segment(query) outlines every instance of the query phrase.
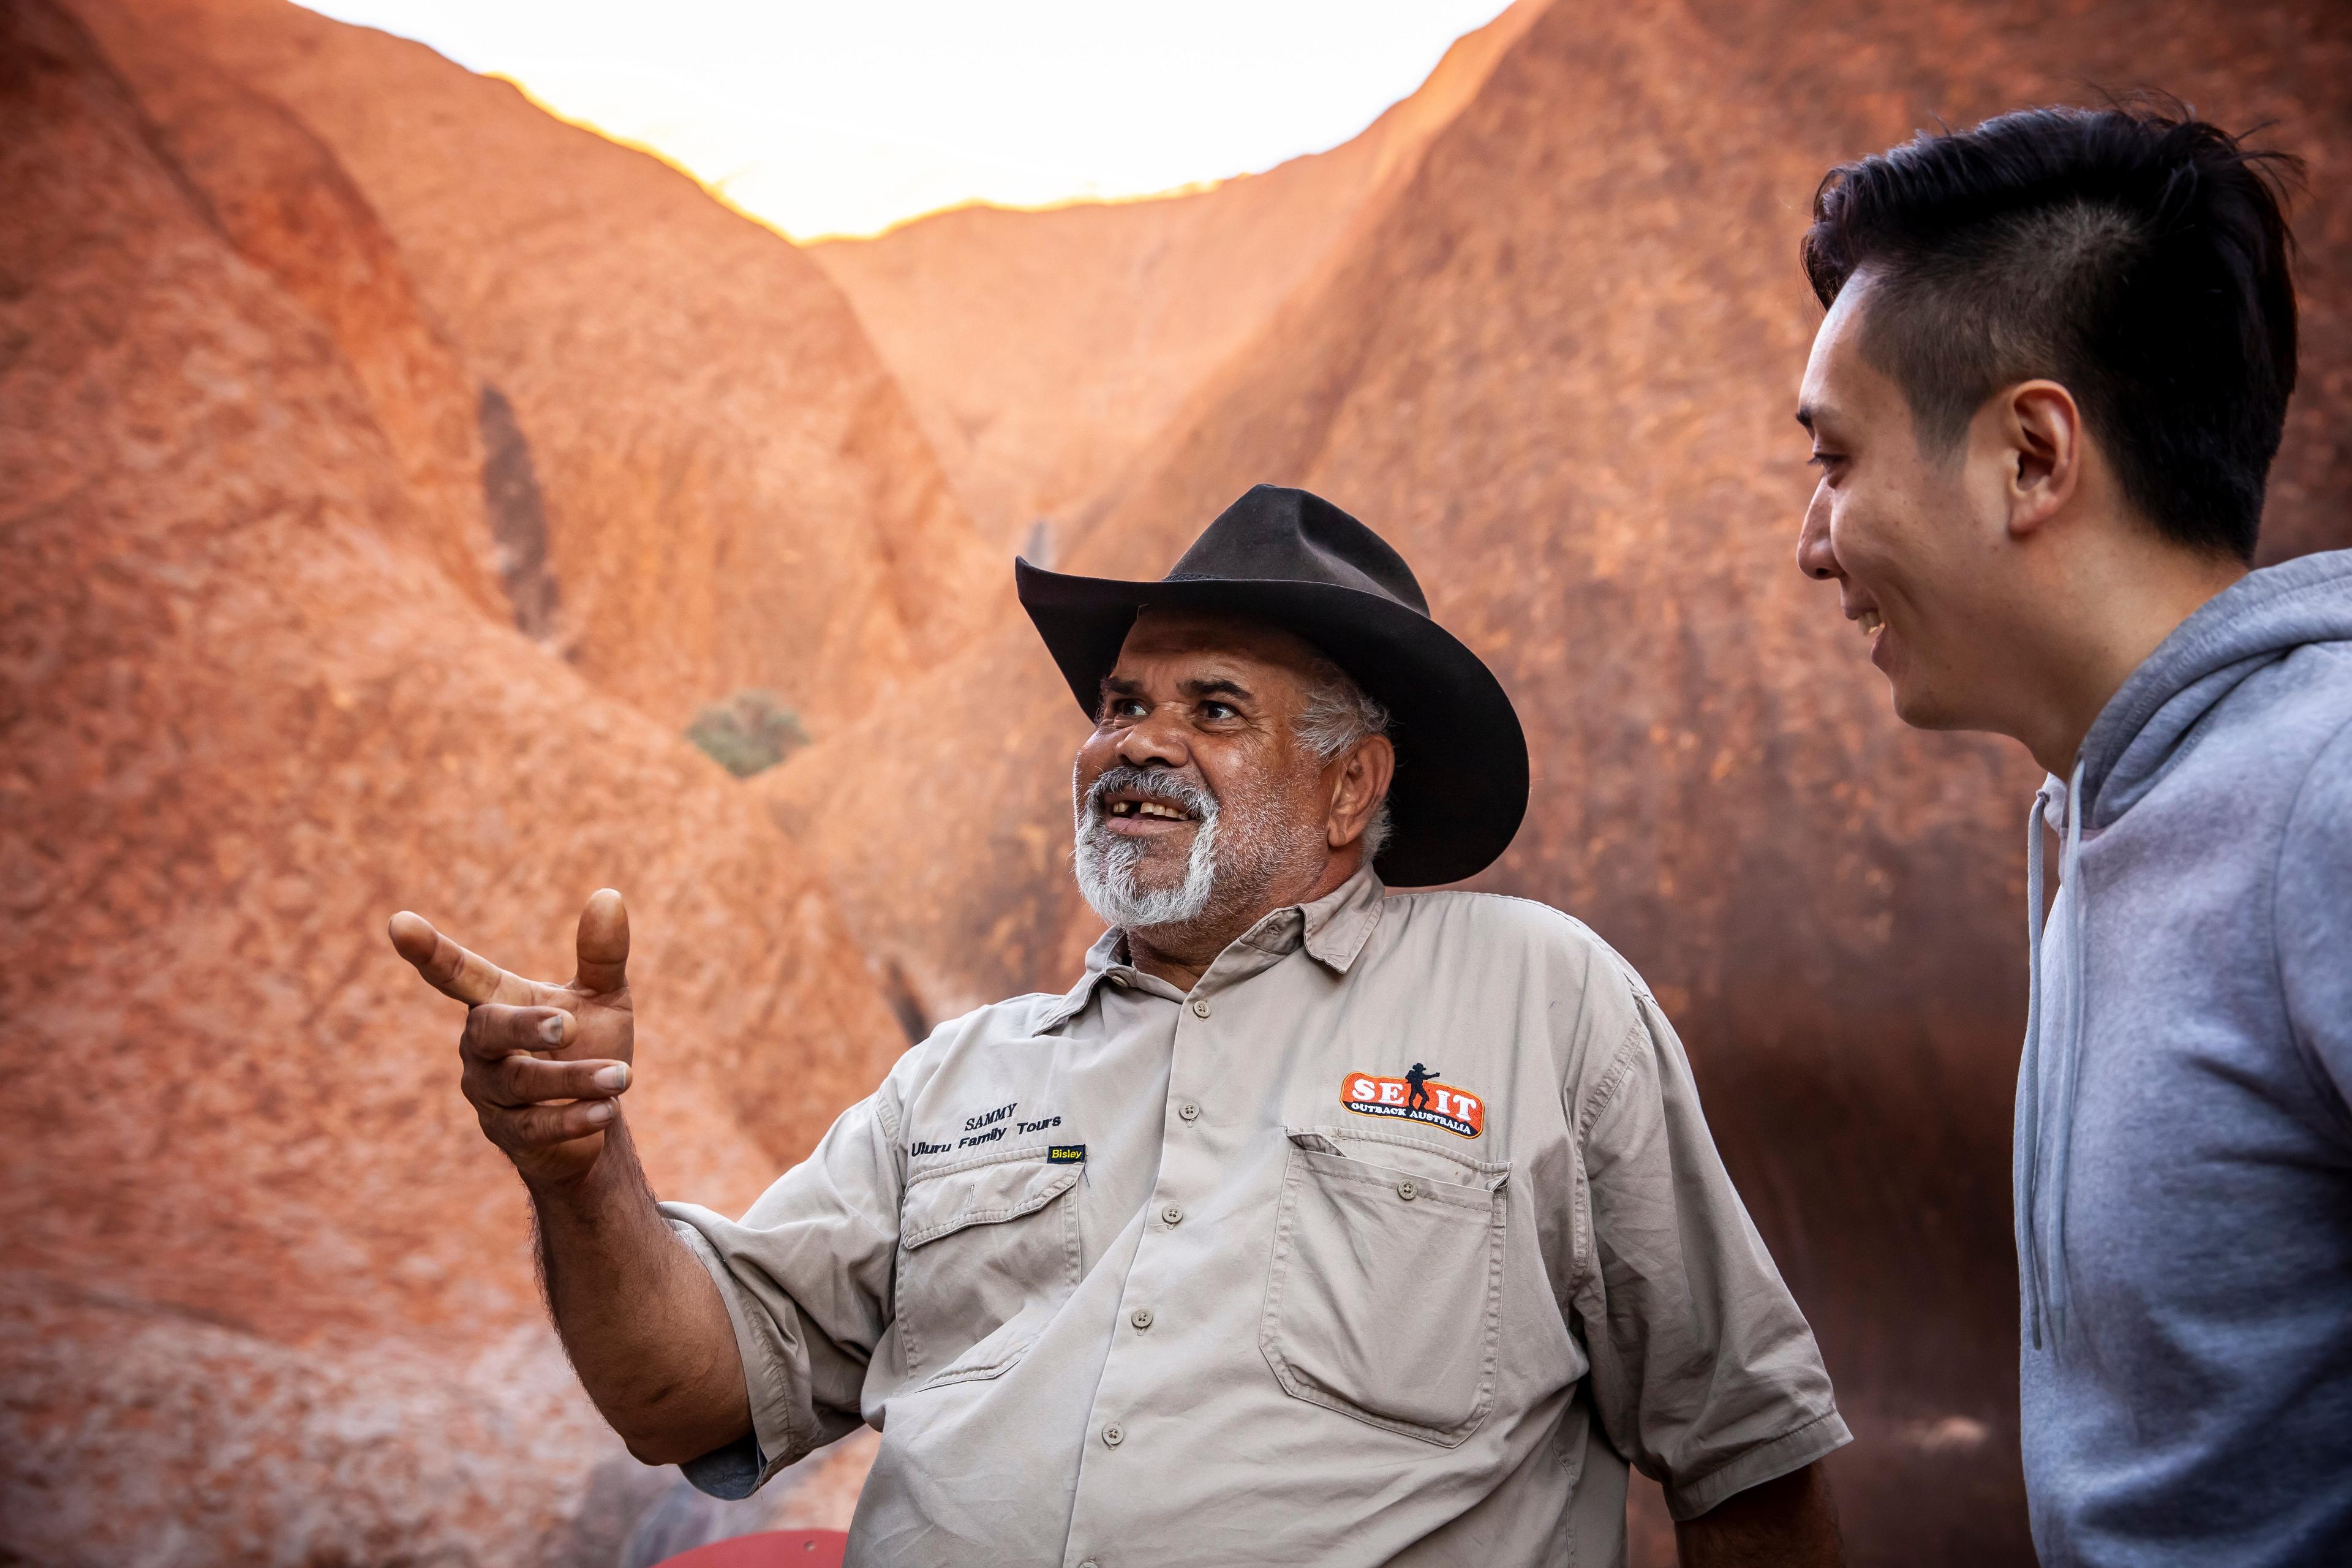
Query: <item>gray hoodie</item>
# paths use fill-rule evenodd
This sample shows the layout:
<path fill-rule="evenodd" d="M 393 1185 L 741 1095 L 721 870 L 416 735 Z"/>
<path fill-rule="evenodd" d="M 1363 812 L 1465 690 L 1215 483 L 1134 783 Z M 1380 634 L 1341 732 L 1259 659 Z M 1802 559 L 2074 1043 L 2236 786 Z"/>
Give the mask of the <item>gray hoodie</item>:
<path fill-rule="evenodd" d="M 2188 618 L 2124 684 L 2086 736 L 2072 781 L 2050 780 L 2035 801 L 2029 845 L 2033 987 L 2019 1084 L 2014 1171 L 2023 1313 L 2022 1440 L 2033 1536 L 2045 1565 L 2352 1564 L 2352 550 L 2306 557 L 2251 574 Z M 2045 928 L 2041 917 L 2045 823 L 2061 842 L 2061 886 Z"/>

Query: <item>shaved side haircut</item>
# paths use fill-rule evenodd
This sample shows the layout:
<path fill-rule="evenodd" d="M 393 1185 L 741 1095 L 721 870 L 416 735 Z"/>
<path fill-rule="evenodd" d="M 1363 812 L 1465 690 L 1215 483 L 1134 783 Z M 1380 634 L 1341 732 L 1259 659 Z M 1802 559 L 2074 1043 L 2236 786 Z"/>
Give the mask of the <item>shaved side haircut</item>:
<path fill-rule="evenodd" d="M 1801 255 L 1814 293 L 1826 307 L 1851 283 L 1864 287 L 1861 341 L 1864 356 L 1905 390 L 1925 450 L 1955 452 L 1977 411 L 2002 387 L 2042 377 L 2066 386 L 2116 469 L 2127 500 L 2167 539 L 2195 551 L 2252 561 L 2265 489 L 2296 374 L 2296 319 L 2284 195 L 2301 165 L 2285 154 L 2254 150 L 2169 100 L 2098 110 L 2043 108 L 2003 115 L 1965 132 L 1927 136 L 1830 172 L 1818 190 Z"/>

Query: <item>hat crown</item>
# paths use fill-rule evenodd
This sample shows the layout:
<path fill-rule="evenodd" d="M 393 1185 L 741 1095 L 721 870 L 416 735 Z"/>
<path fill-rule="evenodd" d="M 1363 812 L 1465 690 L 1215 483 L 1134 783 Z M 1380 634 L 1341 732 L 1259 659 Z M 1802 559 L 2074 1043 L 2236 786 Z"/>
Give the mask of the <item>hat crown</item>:
<path fill-rule="evenodd" d="M 1368 527 L 1324 499 L 1304 490 L 1262 484 L 1255 487 L 1219 515 L 1179 561 L 1164 581 L 1226 580 L 1318 583 L 1374 594 L 1428 616 L 1426 597 L 1403 558 Z"/>

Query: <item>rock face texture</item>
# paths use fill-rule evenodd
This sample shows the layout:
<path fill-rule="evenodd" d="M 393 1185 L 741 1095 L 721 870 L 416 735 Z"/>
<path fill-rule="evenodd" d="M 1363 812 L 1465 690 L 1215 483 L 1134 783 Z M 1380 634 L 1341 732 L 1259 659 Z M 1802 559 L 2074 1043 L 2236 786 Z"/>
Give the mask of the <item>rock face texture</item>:
<path fill-rule="evenodd" d="M 1180 412 L 1188 395 L 1255 338 L 1282 302 L 1314 278 L 1409 180 L 1430 140 L 1475 95 L 1494 65 L 1549 0 L 1521 0 L 1494 22 L 1455 42 L 1424 85 L 1343 146 L 1182 197 L 1026 212 L 972 206 L 921 218 L 877 239 L 821 244 L 809 252 L 839 283 L 901 383 L 964 504 L 993 544 L 1046 553 L 1093 520 L 1088 506 Z"/>
<path fill-rule="evenodd" d="M 144 19 L 107 0 L 92 0 L 80 14 L 104 36 L 110 59 L 134 93 L 169 164 L 181 174 L 195 204 L 244 260 L 263 271 L 328 330 L 361 389 L 371 419 L 394 450 L 415 525 L 452 582 L 487 610 L 499 602 L 480 473 L 484 454 L 477 426 L 474 385 L 458 353 L 423 309 L 394 244 L 331 153 L 285 107 L 166 42 Z"/>
<path fill-rule="evenodd" d="M 2016 1454 L 2007 1126 L 2023 1004 L 2021 820 L 2035 776 L 2013 748 L 1904 731 L 1829 594 L 1798 577 L 1791 551 L 1810 479 L 1790 408 L 1815 321 L 1793 254 L 1821 173 L 1941 118 L 1960 125 L 2018 103 L 2081 98 L 2083 80 L 2155 83 L 2311 161 L 2300 218 L 2305 371 L 2272 493 L 2269 554 L 2351 543 L 2352 217 L 2343 177 L 2352 161 L 2352 43 L 2341 8 L 2314 3 L 2247 12 L 2208 3 L 1911 7 L 1684 1 L 1649 7 L 1555 6 L 1535 20 L 1423 153 L 1405 190 L 1206 390 L 1149 470 L 1119 483 L 1057 563 L 1065 569 L 1157 577 L 1211 515 L 1255 480 L 1307 484 L 1379 527 L 1415 563 L 1439 616 L 1494 662 L 1527 721 L 1537 772 L 1528 826 L 1484 886 L 1540 898 L 1586 919 L 1646 973 L 1686 1033 L 1727 1159 L 1820 1336 L 1861 1441 L 1834 1468 L 1857 1562 L 2028 1561 Z M 1069 891 L 1067 768 L 1085 725 L 1008 595 L 1002 632 L 913 700 L 969 721 L 820 746 L 763 784 L 782 817 L 815 836 L 862 943 L 906 976 L 919 1010 L 935 1016 L 1003 992 L 1064 985 L 1095 925 Z M 896 803 L 951 773 L 953 798 L 910 822 Z"/>
<path fill-rule="evenodd" d="M 49 0 L 0 11 L 0 1068 L 11 1134 L 0 1146 L 0 1558 L 45 1563 L 612 1563 L 648 1485 L 577 1393 L 536 1300 L 522 1194 L 455 1091 L 456 1007 L 426 993 L 383 939 L 385 916 L 411 905 L 517 969 L 561 975 L 577 904 L 601 884 L 633 900 L 645 1033 L 631 1108 L 657 1186 L 740 1206 L 884 1071 L 903 1040 L 809 861 L 714 763 L 521 633 L 483 568 L 490 554 L 468 384 L 366 201 L 300 123 L 211 75 L 158 84 L 131 48 L 118 60 Z"/>
<path fill-rule="evenodd" d="M 748 687 L 779 691 L 822 735 L 956 643 L 973 573 L 992 569 L 900 395 L 835 288 L 800 251 L 714 202 L 683 174 L 546 115 L 509 85 L 470 74 L 420 46 L 330 21 L 278 0 L 161 0 L 141 7 L 138 27 L 173 56 L 204 58 L 293 113 L 341 163 L 404 258 L 419 295 L 527 437 L 543 503 L 546 565 L 559 602 L 549 629 L 593 684 L 681 729 L 700 706 Z M 486 405 L 480 424 L 495 438 L 496 412 Z"/>

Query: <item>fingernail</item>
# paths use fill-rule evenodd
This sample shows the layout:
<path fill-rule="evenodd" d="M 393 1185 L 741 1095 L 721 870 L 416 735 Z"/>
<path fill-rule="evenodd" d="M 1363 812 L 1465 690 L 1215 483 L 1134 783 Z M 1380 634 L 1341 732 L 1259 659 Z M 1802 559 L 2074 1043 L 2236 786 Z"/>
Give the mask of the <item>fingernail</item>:
<path fill-rule="evenodd" d="M 543 1020 L 540 1027 L 540 1032 L 546 1042 L 552 1047 L 562 1045 L 563 1031 L 563 1019 L 559 1016 Z"/>
<path fill-rule="evenodd" d="M 614 1108 L 610 1102 L 599 1102 L 589 1106 L 587 1112 L 587 1120 L 595 1124 L 601 1124 L 610 1121 L 614 1115 Z"/>
<path fill-rule="evenodd" d="M 595 1086 L 601 1089 L 616 1091 L 625 1089 L 630 1080 L 630 1069 L 625 1064 L 616 1064 L 599 1070 L 593 1076 L 592 1080 Z"/>

